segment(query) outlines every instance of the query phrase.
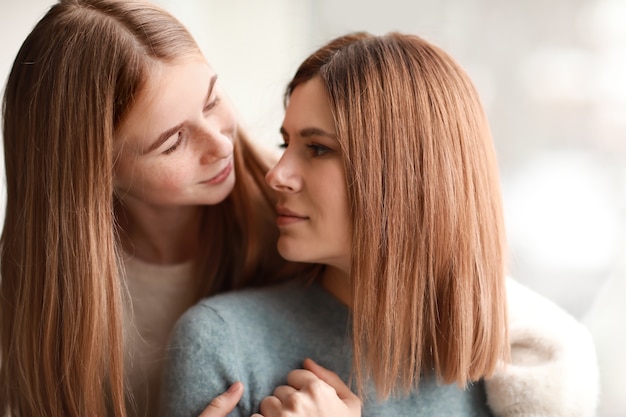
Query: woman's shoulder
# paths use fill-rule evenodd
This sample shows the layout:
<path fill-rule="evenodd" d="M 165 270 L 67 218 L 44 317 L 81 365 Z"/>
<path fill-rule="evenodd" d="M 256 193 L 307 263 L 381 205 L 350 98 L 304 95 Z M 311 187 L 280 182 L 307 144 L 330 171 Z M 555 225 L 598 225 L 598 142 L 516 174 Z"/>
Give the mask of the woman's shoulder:
<path fill-rule="evenodd" d="M 213 296 L 202 300 L 185 312 L 177 324 L 177 335 L 183 334 L 187 337 L 204 339 L 226 337 L 241 339 L 261 336 L 257 333 L 275 329 L 300 329 L 312 327 L 326 327 L 332 324 L 346 322 L 348 313 L 345 306 L 335 299 L 316 282 L 308 282 L 304 280 L 292 280 L 287 282 L 271 286 L 233 291 Z"/>
<path fill-rule="evenodd" d="M 296 308 L 301 305 L 300 301 L 307 298 L 310 289 L 299 281 L 294 281 L 271 286 L 230 291 L 202 299 L 184 313 L 179 322 L 178 326 L 184 326 L 191 330 L 197 328 L 215 328 L 220 326 L 237 327 L 244 325 L 252 327 L 261 320 L 265 323 L 271 322 L 273 318 L 280 318 L 285 316 L 285 312 Z"/>

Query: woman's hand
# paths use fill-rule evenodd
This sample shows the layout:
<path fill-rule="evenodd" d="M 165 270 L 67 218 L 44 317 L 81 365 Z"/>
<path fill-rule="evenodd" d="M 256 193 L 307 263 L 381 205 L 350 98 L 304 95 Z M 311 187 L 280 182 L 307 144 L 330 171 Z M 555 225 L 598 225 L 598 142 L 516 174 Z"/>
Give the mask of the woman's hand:
<path fill-rule="evenodd" d="M 235 407 L 241 398 L 243 393 L 243 384 L 240 382 L 235 382 L 227 391 L 213 399 L 200 415 L 199 417 L 226 417 Z"/>
<path fill-rule="evenodd" d="M 287 380 L 289 385 L 276 387 L 273 396 L 269 396 L 262 400 L 260 407 L 261 414 L 256 414 L 251 417 L 321 417 L 330 416 L 361 417 L 361 401 L 335 373 L 320 366 L 310 359 L 305 359 L 304 364 L 304 369 L 298 369 L 289 373 Z"/>

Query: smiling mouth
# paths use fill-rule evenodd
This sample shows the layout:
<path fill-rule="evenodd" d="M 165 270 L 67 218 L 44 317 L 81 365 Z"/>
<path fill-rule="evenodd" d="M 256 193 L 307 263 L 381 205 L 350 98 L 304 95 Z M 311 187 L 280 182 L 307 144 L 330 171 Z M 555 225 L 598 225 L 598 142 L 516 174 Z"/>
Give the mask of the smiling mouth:
<path fill-rule="evenodd" d="M 203 182 L 203 183 L 213 185 L 219 184 L 225 181 L 228 177 L 232 171 L 233 167 L 233 163 L 231 159 L 224 169 L 217 174 L 217 175 L 212 178 L 208 180 Z"/>

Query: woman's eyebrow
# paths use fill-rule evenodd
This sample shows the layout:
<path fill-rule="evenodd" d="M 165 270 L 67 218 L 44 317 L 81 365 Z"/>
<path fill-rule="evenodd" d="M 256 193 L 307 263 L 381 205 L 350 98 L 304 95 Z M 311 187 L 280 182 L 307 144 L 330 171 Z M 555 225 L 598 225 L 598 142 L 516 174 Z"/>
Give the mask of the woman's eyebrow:
<path fill-rule="evenodd" d="M 160 134 L 156 140 L 143 152 L 144 155 L 149 153 L 160 147 L 165 141 L 183 127 L 186 122 L 182 122 Z"/>
<path fill-rule="evenodd" d="M 214 87 L 218 77 L 217 74 L 215 74 L 211 77 L 210 81 L 209 86 L 206 97 L 204 102 L 207 103 L 209 100 L 213 92 Z"/>
<path fill-rule="evenodd" d="M 299 130 L 299 135 L 302 137 L 320 136 L 327 137 L 332 139 L 337 140 L 337 137 L 335 133 L 328 132 L 325 130 L 320 128 L 314 127 L 310 127 Z"/>
<path fill-rule="evenodd" d="M 300 137 L 304 137 L 306 138 L 314 136 L 318 136 L 327 137 L 332 139 L 337 140 L 337 137 L 335 133 L 328 132 L 320 128 L 314 127 L 307 127 L 309 128 L 304 128 L 299 131 L 298 134 Z M 289 135 L 284 127 L 281 127 L 280 130 L 281 135 L 285 137 L 289 137 Z"/>

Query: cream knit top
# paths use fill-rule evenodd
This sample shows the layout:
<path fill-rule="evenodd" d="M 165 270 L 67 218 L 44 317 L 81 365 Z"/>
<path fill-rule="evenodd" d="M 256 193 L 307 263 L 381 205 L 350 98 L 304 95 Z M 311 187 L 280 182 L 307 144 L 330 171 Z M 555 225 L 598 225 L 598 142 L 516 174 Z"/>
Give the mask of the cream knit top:
<path fill-rule="evenodd" d="M 126 281 L 129 296 L 125 306 L 124 328 L 125 336 L 125 371 L 130 394 L 129 398 L 130 410 L 129 416 L 146 417 L 158 416 L 161 378 L 165 347 L 170 332 L 175 322 L 192 304 L 194 299 L 193 272 L 193 262 L 189 261 L 181 264 L 167 265 L 150 264 L 128 255 L 124 261 Z"/>

